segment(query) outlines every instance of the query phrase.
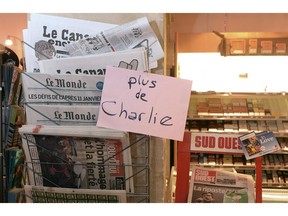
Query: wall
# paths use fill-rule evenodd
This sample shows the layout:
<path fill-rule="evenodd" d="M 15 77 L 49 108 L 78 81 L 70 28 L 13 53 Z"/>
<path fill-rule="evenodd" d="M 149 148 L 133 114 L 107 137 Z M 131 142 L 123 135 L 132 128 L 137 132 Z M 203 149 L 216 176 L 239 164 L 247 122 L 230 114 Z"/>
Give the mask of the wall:
<path fill-rule="evenodd" d="M 280 13 L 259 13 L 255 14 L 235 13 L 231 14 L 227 13 L 206 13 L 182 14 L 170 14 L 170 32 L 169 42 L 174 43 L 175 39 L 175 33 L 178 32 L 178 52 L 216 52 L 221 38 L 211 31 L 216 31 L 228 37 L 234 32 L 251 32 L 261 37 L 258 33 L 261 32 L 267 33 L 274 32 L 283 33 L 288 32 L 288 14 Z M 266 34 L 267 38 L 272 35 Z"/>
<path fill-rule="evenodd" d="M 10 35 L 15 36 L 23 40 L 22 34 L 22 30 L 26 28 L 27 28 L 27 14 L 25 13 L 0 13 L 1 26 L 0 27 L 0 43 L 5 46 L 5 39 L 6 41 L 8 35 Z M 19 59 L 21 59 L 22 55 L 21 45 L 19 41 L 14 41 L 14 44 L 10 47 L 9 48 L 13 50 L 17 55 Z"/>

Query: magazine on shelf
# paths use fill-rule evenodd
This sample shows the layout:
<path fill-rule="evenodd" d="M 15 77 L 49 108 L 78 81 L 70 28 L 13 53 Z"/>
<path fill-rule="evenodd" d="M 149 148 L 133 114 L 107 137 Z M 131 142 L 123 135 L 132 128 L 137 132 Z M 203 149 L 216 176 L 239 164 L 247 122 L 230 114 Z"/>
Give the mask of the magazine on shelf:
<path fill-rule="evenodd" d="M 214 168 L 207 168 L 192 166 L 192 173 L 190 181 L 189 191 L 188 198 L 188 203 L 251 203 L 255 202 L 254 185 L 254 181 L 251 175 L 241 174 Z"/>
<path fill-rule="evenodd" d="M 102 92 L 104 81 L 104 76 L 93 76 L 65 74 L 61 75 L 52 74 L 32 73 L 26 72 L 22 74 L 22 81 L 24 96 L 26 103 L 78 103 L 87 105 L 92 104 L 100 104 Z"/>
<path fill-rule="evenodd" d="M 281 148 L 276 138 L 273 133 L 274 132 L 268 131 L 261 132 L 256 134 L 253 130 L 253 132 L 248 133 L 238 137 L 239 142 L 243 150 L 245 156 L 247 160 L 254 158 L 280 150 L 281 150 Z"/>
<path fill-rule="evenodd" d="M 5 148 L 16 146 L 21 146 L 21 139 L 18 131 L 20 127 L 24 124 L 25 120 L 25 115 L 24 108 L 18 105 L 11 105 L 7 107 L 6 107 L 4 111 L 6 115 L 5 118 L 5 127 L 2 128 L 5 129 L 5 133 L 3 133 L 4 142 L 5 144 Z"/>
<path fill-rule="evenodd" d="M 79 40 L 75 42 L 72 42 L 66 45 L 67 50 L 71 56 L 78 56 L 103 53 L 120 51 L 140 47 L 144 47 L 147 51 L 148 55 L 149 67 L 151 68 L 156 65 L 158 60 L 164 57 L 164 53 L 160 43 L 156 35 L 150 25 L 146 16 L 127 23 L 104 30 L 102 30 L 85 38 Z"/>
<path fill-rule="evenodd" d="M 65 46 L 70 43 L 78 40 L 88 36 L 95 33 L 96 33 L 113 27 L 117 25 L 107 23 L 84 20 L 72 18 L 30 13 L 27 29 L 23 29 L 23 34 L 25 54 L 26 67 L 28 72 L 39 72 L 39 68 L 38 61 L 41 61 L 43 59 L 58 58 L 62 58 L 69 57 L 69 54 Z"/>
<path fill-rule="evenodd" d="M 72 105 L 74 106 L 68 105 L 54 105 L 32 104 L 26 104 L 25 108 L 26 110 L 26 124 L 31 125 L 65 125 L 88 126 L 95 126 L 98 120 L 99 106 L 95 105 Z"/>
<path fill-rule="evenodd" d="M 86 189 L 73 189 L 69 188 L 49 187 L 40 186 L 24 185 L 25 194 L 27 203 L 127 203 L 126 194 L 126 190 L 108 190 Z"/>
<path fill-rule="evenodd" d="M 7 94 L 9 94 L 8 103 L 8 105 L 12 105 L 19 104 L 19 99 L 22 86 L 21 74 L 21 70 L 18 67 L 14 67 L 13 75 L 11 80 L 10 87 L 9 93 L 8 91 Z"/>
<path fill-rule="evenodd" d="M 73 57 L 56 59 L 52 59 L 44 60 L 39 62 L 40 70 L 41 73 L 54 74 L 68 74 L 97 76 L 98 75 L 105 75 L 106 67 L 107 65 L 140 71 L 148 71 L 148 65 L 147 54 L 145 48 L 141 47 L 136 49 L 116 52 L 90 55 Z"/>
<path fill-rule="evenodd" d="M 129 137 L 128 133 L 114 130 L 88 126 L 63 126 L 23 125 L 18 132 L 21 134 L 23 150 L 25 154 L 30 185 L 39 186 L 73 188 L 98 189 L 119 190 L 125 190 L 128 192 L 134 192 L 133 184 L 131 160 L 131 154 L 129 146 Z"/>

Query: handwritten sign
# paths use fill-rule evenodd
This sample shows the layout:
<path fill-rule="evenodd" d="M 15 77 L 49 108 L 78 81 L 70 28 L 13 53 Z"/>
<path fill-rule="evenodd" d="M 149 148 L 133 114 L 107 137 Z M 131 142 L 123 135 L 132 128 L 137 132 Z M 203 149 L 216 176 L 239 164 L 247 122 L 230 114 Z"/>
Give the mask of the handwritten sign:
<path fill-rule="evenodd" d="M 192 81 L 186 80 L 154 74 L 141 72 L 108 66 L 106 70 L 98 119 L 97 126 L 138 133 L 182 141 L 184 133 L 188 108 L 189 104 Z"/>

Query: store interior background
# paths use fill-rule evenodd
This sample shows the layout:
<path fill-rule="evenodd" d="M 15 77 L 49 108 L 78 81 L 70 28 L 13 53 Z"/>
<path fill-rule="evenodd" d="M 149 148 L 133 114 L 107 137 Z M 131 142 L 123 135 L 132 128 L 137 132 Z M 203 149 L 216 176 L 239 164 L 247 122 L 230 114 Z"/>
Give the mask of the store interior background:
<path fill-rule="evenodd" d="M 177 53 L 217 53 L 220 40 L 212 31 L 216 31 L 224 34 L 233 36 L 234 33 L 245 32 L 252 35 L 274 37 L 282 36 L 286 34 L 288 38 L 288 14 L 280 13 L 251 14 L 233 13 L 172 13 L 170 14 L 149 14 L 149 20 L 155 20 L 160 30 L 157 34 L 162 38 L 163 47 L 165 51 L 164 74 L 169 74 L 169 70 L 175 66 L 175 59 L 177 59 Z M 152 202 L 161 202 L 165 201 L 166 188 L 169 177 L 170 165 L 176 165 L 177 151 L 174 152 L 174 160 L 169 158 L 167 151 L 169 145 L 167 142 L 157 140 L 154 144 L 162 143 L 158 150 L 155 150 L 153 156 L 155 165 L 151 171 L 157 173 L 154 177 L 156 181 L 160 181 L 156 185 L 157 191 L 154 192 Z M 5 20 L 5 22 L 1 22 L 0 40 L 3 45 L 8 35 L 13 35 L 22 39 L 22 30 L 27 28 L 27 20 L 28 14 L 0 13 L 0 20 Z M 129 20 L 143 16 L 143 14 L 131 14 L 131 17 L 122 15 L 120 19 L 115 19 L 115 16 L 107 16 L 107 14 L 100 14 L 97 21 L 109 22 L 117 24 L 124 23 Z M 93 20 L 93 14 L 62 14 L 63 16 L 76 18 Z M 22 56 L 21 45 L 19 41 L 15 41 L 14 45 L 10 47 L 21 59 Z M 211 74 L 216 74 L 218 84 L 223 86 L 223 78 L 224 74 L 217 70 L 210 70 Z M 266 76 L 270 76 L 283 66 L 275 65 L 275 71 L 270 71 L 270 74 L 261 74 Z M 191 74 L 201 74 L 191 69 Z M 281 72 L 278 76 L 287 76 Z M 201 62 L 204 66 L 208 62 Z M 259 72 L 261 72 L 261 65 L 259 65 Z M 278 82 L 282 77 L 277 77 Z M 186 68 L 182 64 L 180 68 Z M 174 73 L 170 75 L 178 75 Z"/>
<path fill-rule="evenodd" d="M 169 19 L 170 23 L 169 27 L 169 41 L 176 44 L 175 53 L 182 53 L 178 56 L 178 76 L 185 79 L 193 79 L 192 89 L 198 91 L 235 92 L 277 92 L 288 91 L 284 82 L 279 82 L 279 77 L 283 77 L 286 72 L 286 66 L 287 56 L 235 56 L 225 57 L 221 56 L 218 47 L 221 42 L 221 38 L 212 31 L 214 31 L 223 35 L 227 38 L 288 38 L 287 29 L 288 15 L 275 13 L 265 14 L 253 14 L 231 13 L 222 14 L 218 13 L 210 13 L 206 14 L 170 14 Z M 239 79 L 239 75 L 248 75 L 247 79 Z M 230 81 L 223 85 L 223 78 Z"/>

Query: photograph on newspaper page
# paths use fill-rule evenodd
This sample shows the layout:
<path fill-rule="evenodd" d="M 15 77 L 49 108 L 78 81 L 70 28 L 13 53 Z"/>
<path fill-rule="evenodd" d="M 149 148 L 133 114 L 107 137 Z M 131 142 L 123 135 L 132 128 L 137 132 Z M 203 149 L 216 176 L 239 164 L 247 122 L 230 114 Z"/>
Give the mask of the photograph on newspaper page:
<path fill-rule="evenodd" d="M 252 176 L 250 175 L 235 173 L 231 171 L 225 171 L 221 169 L 209 168 L 205 168 L 196 166 L 192 166 L 192 173 L 190 181 L 188 200 L 186 201 L 189 203 L 253 203 L 255 202 L 254 181 Z"/>
<path fill-rule="evenodd" d="M 27 164 L 29 181 L 30 185 L 39 186 L 74 188 L 96 189 L 123 190 L 130 192 L 134 192 L 132 174 L 131 159 L 131 154 L 129 146 L 129 136 L 126 132 L 87 126 L 55 126 L 33 125 L 23 125 L 19 130 L 22 139 L 22 143 Z"/>

